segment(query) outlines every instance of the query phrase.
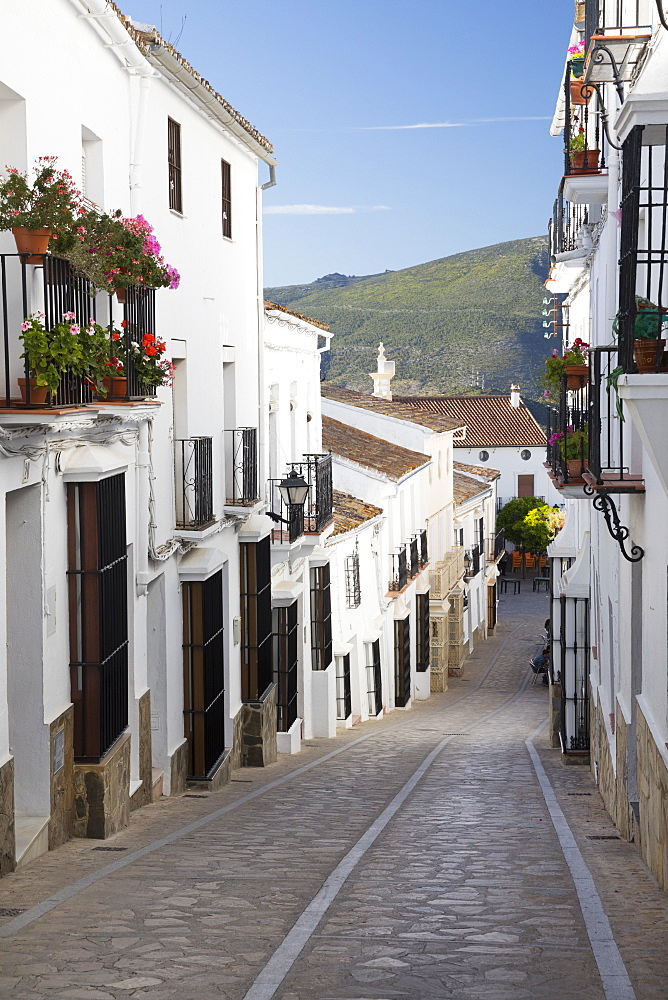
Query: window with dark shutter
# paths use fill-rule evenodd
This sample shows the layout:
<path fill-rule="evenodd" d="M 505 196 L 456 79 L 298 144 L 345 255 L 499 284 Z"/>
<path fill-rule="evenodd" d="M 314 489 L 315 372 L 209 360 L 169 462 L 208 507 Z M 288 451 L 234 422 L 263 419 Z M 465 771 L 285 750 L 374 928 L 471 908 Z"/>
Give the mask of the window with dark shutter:
<path fill-rule="evenodd" d="M 425 594 L 420 594 L 416 595 L 416 620 L 417 624 L 416 647 L 416 672 L 426 672 L 430 665 L 430 631 L 429 592 Z"/>
<path fill-rule="evenodd" d="M 336 688 L 337 710 L 337 719 L 341 720 L 345 720 L 350 717 L 352 713 L 351 682 L 350 653 L 343 655 L 338 655 L 335 657 L 336 669 Z"/>
<path fill-rule="evenodd" d="M 125 488 L 125 476 L 121 474 L 94 483 L 73 483 L 68 485 L 68 569 L 71 697 L 74 707 L 74 759 L 83 762 L 98 762 L 124 731 L 128 723 L 128 617 Z"/>
<path fill-rule="evenodd" d="M 168 117 L 168 162 L 169 184 L 169 208 L 182 214 L 182 176 L 181 153 L 181 125 Z"/>
<path fill-rule="evenodd" d="M 184 734 L 188 742 L 188 776 L 195 778 L 206 778 L 214 770 L 225 748 L 224 741 L 225 702 L 224 695 L 223 573 L 219 571 L 204 582 L 188 582 L 183 585 L 183 665 L 184 687 Z"/>
<path fill-rule="evenodd" d="M 241 668 L 242 696 L 243 701 L 257 701 L 272 682 L 272 641 L 270 541 L 268 537 L 256 543 L 240 543 L 240 552 Z"/>
<path fill-rule="evenodd" d="M 370 717 L 377 717 L 382 711 L 383 706 L 381 661 L 380 654 L 380 641 L 376 640 L 365 644 L 367 685 L 368 711 Z"/>
<path fill-rule="evenodd" d="M 273 609 L 274 677 L 277 688 L 277 731 L 287 733 L 297 718 L 298 632 L 297 601 L 287 607 Z"/>
<path fill-rule="evenodd" d="M 231 184 L 231 168 L 229 163 L 221 159 L 221 179 L 222 201 L 222 233 L 224 237 L 231 238 L 232 234 Z"/>
<path fill-rule="evenodd" d="M 395 707 L 406 707 L 411 698 L 411 673 L 410 650 L 410 628 L 409 617 L 401 620 L 394 620 L 394 655 L 395 677 Z"/>
<path fill-rule="evenodd" d="M 326 670 L 332 660 L 332 635 L 330 581 L 330 568 L 328 563 L 321 567 L 311 568 L 311 630 L 312 670 Z"/>

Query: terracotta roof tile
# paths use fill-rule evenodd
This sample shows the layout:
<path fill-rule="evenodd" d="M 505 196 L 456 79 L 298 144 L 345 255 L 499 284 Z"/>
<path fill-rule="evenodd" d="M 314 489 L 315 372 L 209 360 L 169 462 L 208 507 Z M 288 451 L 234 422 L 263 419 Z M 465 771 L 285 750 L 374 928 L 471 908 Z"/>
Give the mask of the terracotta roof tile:
<path fill-rule="evenodd" d="M 489 485 L 455 471 L 453 474 L 453 491 L 455 502 L 459 504 L 489 490 Z"/>
<path fill-rule="evenodd" d="M 365 502 L 349 494 L 334 490 L 333 497 L 334 530 L 329 537 L 333 537 L 350 531 L 362 524 L 382 514 L 383 510 Z"/>
<path fill-rule="evenodd" d="M 381 473 L 392 481 L 398 481 L 413 470 L 429 464 L 431 459 L 424 454 L 406 449 L 323 415 L 322 421 L 323 425 L 322 431 L 323 449 L 357 464 Z"/>
<path fill-rule="evenodd" d="M 425 412 L 443 414 L 466 426 L 466 439 L 458 447 L 519 447 L 546 446 L 546 437 L 536 420 L 524 404 L 511 408 L 509 396 L 486 395 L 482 396 L 403 397 L 396 397 L 402 405 L 417 408 Z"/>
<path fill-rule="evenodd" d="M 308 323 L 325 331 L 329 331 L 329 326 L 321 321 L 313 319 L 300 313 L 293 311 L 275 303 L 265 300 L 264 301 L 264 307 L 266 311 L 276 310 L 299 319 Z"/>
<path fill-rule="evenodd" d="M 480 466 L 457 462 L 453 462 L 453 468 L 457 471 L 481 477 L 490 481 L 492 481 L 500 477 L 500 471 L 489 467 Z"/>
<path fill-rule="evenodd" d="M 321 382 L 321 395 L 326 398 L 335 401 L 385 414 L 397 419 L 409 421 L 426 427 L 435 432 L 451 431 L 463 426 L 460 421 L 443 413 L 420 408 L 416 409 L 406 405 L 402 401 L 382 399 L 371 394 L 348 389 L 330 382 Z"/>
<path fill-rule="evenodd" d="M 260 145 L 269 153 L 273 153 L 273 147 L 269 140 L 258 131 L 215 90 L 210 83 L 203 78 L 173 46 L 162 37 L 154 26 L 144 25 L 140 26 L 133 23 L 132 19 L 124 15 L 114 0 L 107 0 L 107 6 L 114 11 L 144 56 L 150 56 L 150 45 L 158 45 L 167 49 L 186 71 L 212 95 L 238 124 Z"/>

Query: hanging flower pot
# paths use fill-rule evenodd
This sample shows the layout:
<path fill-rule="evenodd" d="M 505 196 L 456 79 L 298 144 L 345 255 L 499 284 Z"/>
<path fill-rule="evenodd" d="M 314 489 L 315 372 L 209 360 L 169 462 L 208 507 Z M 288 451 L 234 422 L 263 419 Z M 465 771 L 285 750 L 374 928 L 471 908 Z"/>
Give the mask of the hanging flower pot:
<path fill-rule="evenodd" d="M 48 228 L 43 228 L 30 230 L 20 226 L 12 227 L 12 232 L 14 236 L 18 253 L 28 253 L 31 255 L 28 259 L 28 264 L 43 264 L 43 256 L 47 251 L 49 241 L 52 235 L 52 231 Z"/>
<path fill-rule="evenodd" d="M 584 84 L 582 78 L 570 80 L 570 105 L 587 105 L 593 94 L 593 87 Z"/>
<path fill-rule="evenodd" d="M 564 365 L 564 371 L 567 377 L 566 384 L 567 389 L 572 390 L 577 390 L 588 384 L 588 377 L 589 371 L 587 365 Z"/>
<path fill-rule="evenodd" d="M 47 386 L 38 386 L 36 383 L 36 377 L 30 377 L 30 405 L 45 405 L 49 391 Z M 18 378 L 18 383 L 23 403 L 27 402 L 26 378 Z"/>
<path fill-rule="evenodd" d="M 583 173 L 598 172 L 600 152 L 599 150 L 584 150 L 570 153 L 571 169 L 571 173 Z"/>
<path fill-rule="evenodd" d="M 634 339 L 634 356 L 639 373 L 654 373 L 657 369 L 657 358 L 659 363 L 658 367 L 661 369 L 663 354 L 666 342 L 665 339 L 645 339 Z"/>

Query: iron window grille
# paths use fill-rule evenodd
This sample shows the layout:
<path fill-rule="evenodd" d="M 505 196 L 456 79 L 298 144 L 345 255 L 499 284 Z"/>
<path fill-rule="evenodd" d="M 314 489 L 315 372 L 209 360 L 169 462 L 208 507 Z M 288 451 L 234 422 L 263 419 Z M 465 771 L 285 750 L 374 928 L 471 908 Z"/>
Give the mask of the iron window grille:
<path fill-rule="evenodd" d="M 348 719 L 352 714 L 351 681 L 350 654 L 335 656 L 336 672 L 336 689 L 337 711 L 337 719 L 342 720 Z"/>
<path fill-rule="evenodd" d="M 394 658 L 395 680 L 395 707 L 407 707 L 411 697 L 411 668 L 410 645 L 410 620 L 407 618 L 394 621 Z"/>
<path fill-rule="evenodd" d="M 562 693 L 560 738 L 563 752 L 587 752 L 589 748 L 589 696 L 588 689 L 589 667 L 589 599 L 562 596 L 560 598 L 560 627 L 561 683 Z"/>
<path fill-rule="evenodd" d="M 222 205 L 222 235 L 227 238 L 232 238 L 232 214 L 231 191 L 231 165 L 226 161 L 221 159 L 221 183 Z"/>
<path fill-rule="evenodd" d="M 349 609 L 359 608 L 361 601 L 360 572 L 359 552 L 356 547 L 355 551 L 346 557 L 345 564 L 346 602 Z"/>
<path fill-rule="evenodd" d="M 297 718 L 298 676 L 298 634 L 297 601 L 286 607 L 277 608 L 272 611 L 273 623 L 273 648 L 274 678 L 277 689 L 277 731 L 287 733 Z"/>
<path fill-rule="evenodd" d="M 257 543 L 247 542 L 240 543 L 241 678 L 242 701 L 258 701 L 272 682 L 272 629 L 271 596 L 270 543 L 268 536 Z"/>
<path fill-rule="evenodd" d="M 625 372 L 635 372 L 634 341 L 644 339 L 656 348 L 651 354 L 654 371 L 668 371 L 668 359 L 664 354 L 668 313 L 668 125 L 655 126 L 636 126 L 623 143 L 621 211 L 619 309 L 617 320 L 619 344 L 619 362 Z"/>
<path fill-rule="evenodd" d="M 196 437 L 187 439 L 175 439 L 176 523 L 177 528 L 195 530 L 205 527 L 214 522 L 213 501 L 213 450 L 211 437 Z"/>
<path fill-rule="evenodd" d="M 71 697 L 74 707 L 74 759 L 83 762 L 98 762 L 124 732 L 128 723 L 128 617 L 125 477 L 121 474 L 93 483 L 68 483 L 68 571 Z"/>
<path fill-rule="evenodd" d="M 332 660 L 332 632 L 330 578 L 330 566 L 327 564 L 323 566 L 311 568 L 310 573 L 311 642 L 312 670 L 326 670 Z"/>
<path fill-rule="evenodd" d="M 417 625 L 416 644 L 416 672 L 425 672 L 429 669 L 430 663 L 430 619 L 429 592 L 416 595 L 416 621 Z"/>
<path fill-rule="evenodd" d="M 408 584 L 408 567 L 406 546 L 402 545 L 397 553 L 391 554 L 392 571 L 388 589 L 391 592 L 399 592 Z"/>
<path fill-rule="evenodd" d="M 368 710 L 370 717 L 376 717 L 381 713 L 383 708 L 382 685 L 382 676 L 380 652 L 380 640 L 365 643 Z"/>
<path fill-rule="evenodd" d="M 413 578 L 419 573 L 420 569 L 419 550 L 417 537 L 415 537 L 410 540 L 410 577 Z"/>
<path fill-rule="evenodd" d="M 231 445 L 230 462 L 228 468 L 228 480 L 229 486 L 226 499 L 228 505 L 248 506 L 258 501 L 258 475 L 257 432 L 256 428 L 244 427 L 227 431 Z"/>
<path fill-rule="evenodd" d="M 225 750 L 224 726 L 225 720 L 223 602 L 223 574 L 221 570 L 205 581 L 185 582 L 182 589 L 183 623 L 184 734 L 188 742 L 188 777 L 206 779 L 214 772 Z"/>
<path fill-rule="evenodd" d="M 419 535 L 420 543 L 420 568 L 424 568 L 428 563 L 429 559 L 428 550 L 428 538 L 427 529 L 422 529 Z"/>
<path fill-rule="evenodd" d="M 181 125 L 172 119 L 168 117 L 168 173 L 169 195 L 169 208 L 182 215 L 182 172 L 181 149 Z"/>

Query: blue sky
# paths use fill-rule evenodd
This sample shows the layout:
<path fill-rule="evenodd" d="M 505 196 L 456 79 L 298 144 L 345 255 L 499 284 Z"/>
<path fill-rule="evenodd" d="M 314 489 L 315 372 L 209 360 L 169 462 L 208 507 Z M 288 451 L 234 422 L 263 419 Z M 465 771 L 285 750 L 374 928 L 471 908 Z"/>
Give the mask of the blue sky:
<path fill-rule="evenodd" d="M 305 283 L 332 271 L 359 275 L 394 270 L 493 243 L 544 233 L 560 176 L 561 142 L 548 135 L 574 12 L 572 0 L 343 0 L 337 3 L 296 0 L 123 0 L 123 11 L 137 20 L 156 24 L 203 76 L 275 145 L 278 185 L 265 193 L 265 285 Z M 425 124 L 457 127 L 398 128 Z"/>

